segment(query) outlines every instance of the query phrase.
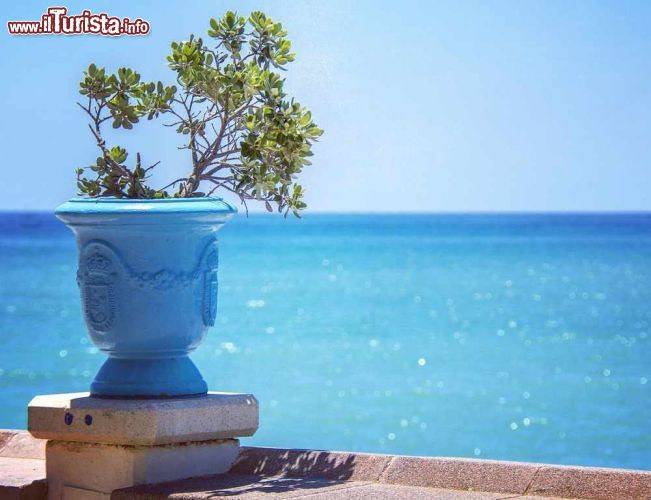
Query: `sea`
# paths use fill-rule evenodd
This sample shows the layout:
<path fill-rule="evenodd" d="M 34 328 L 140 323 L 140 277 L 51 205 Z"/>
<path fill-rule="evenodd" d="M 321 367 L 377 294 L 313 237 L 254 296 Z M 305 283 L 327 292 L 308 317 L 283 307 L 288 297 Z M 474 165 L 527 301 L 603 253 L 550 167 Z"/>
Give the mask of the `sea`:
<path fill-rule="evenodd" d="M 260 402 L 260 428 L 254 437 L 242 440 L 245 445 L 356 451 L 393 454 L 465 457 L 580 465 L 651 469 L 651 214 L 412 214 L 368 215 L 307 213 L 302 220 L 268 215 L 237 216 L 218 232 L 220 249 L 218 318 L 206 340 L 192 356 L 212 390 L 252 392 Z M 76 282 L 76 248 L 72 233 L 50 213 L 6 213 L 0 213 L 0 428 L 26 428 L 26 404 L 37 394 L 85 391 L 105 357 L 87 339 Z"/>

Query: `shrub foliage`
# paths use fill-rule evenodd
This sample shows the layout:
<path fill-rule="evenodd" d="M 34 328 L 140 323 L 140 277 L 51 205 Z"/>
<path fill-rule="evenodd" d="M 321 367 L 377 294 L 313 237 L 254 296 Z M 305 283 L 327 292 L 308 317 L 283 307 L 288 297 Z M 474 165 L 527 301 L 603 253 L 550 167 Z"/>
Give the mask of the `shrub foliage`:
<path fill-rule="evenodd" d="M 171 52 L 167 58 L 169 66 L 176 74 L 177 85 L 166 85 L 161 82 L 143 82 L 138 71 L 122 67 L 113 75 L 92 63 L 84 73 L 79 92 L 87 98 L 78 104 L 90 118 L 89 126 L 101 154 L 91 166 L 77 169 L 79 193 L 94 197 L 156 198 L 209 196 L 221 189 L 235 193 L 245 205 L 248 200 L 262 200 L 269 211 L 275 209 L 286 215 L 291 212 L 298 216 L 305 206 L 302 188 L 296 181 L 304 166 L 309 165 L 312 146 L 322 133 L 312 119 L 311 112 L 286 94 L 281 73 L 294 58 L 286 30 L 262 12 L 253 12 L 247 19 L 230 10 L 220 19 L 211 19 L 207 34 L 210 44 L 192 34 L 187 41 L 171 43 Z M 138 152 L 133 159 L 120 145 L 108 145 L 102 131 L 107 122 L 114 128 L 131 130 L 142 118 L 155 119 L 161 115 L 172 119 L 166 126 L 173 126 L 184 138 L 183 149 L 187 149 L 192 166 L 187 175 L 159 189 L 146 185 L 150 172 L 159 162 L 145 167 Z"/>

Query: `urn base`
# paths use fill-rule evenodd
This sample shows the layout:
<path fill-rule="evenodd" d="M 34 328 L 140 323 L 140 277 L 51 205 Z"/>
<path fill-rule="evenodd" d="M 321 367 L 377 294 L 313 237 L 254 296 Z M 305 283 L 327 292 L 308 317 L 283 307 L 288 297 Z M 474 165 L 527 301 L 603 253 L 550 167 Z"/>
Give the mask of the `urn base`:
<path fill-rule="evenodd" d="M 170 358 L 156 358 L 150 359 L 109 357 L 100 369 L 91 385 L 91 394 L 94 397 L 106 398 L 159 399 L 198 396 L 207 394 L 207 385 L 196 366 L 188 356 Z"/>

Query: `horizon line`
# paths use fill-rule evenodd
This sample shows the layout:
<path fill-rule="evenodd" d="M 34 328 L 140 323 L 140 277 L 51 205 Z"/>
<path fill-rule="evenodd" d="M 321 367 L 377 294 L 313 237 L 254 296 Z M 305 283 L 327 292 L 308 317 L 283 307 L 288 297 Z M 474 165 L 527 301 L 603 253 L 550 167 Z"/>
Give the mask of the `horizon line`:
<path fill-rule="evenodd" d="M 353 210 L 349 211 L 327 210 L 312 211 L 304 212 L 302 216 L 338 215 L 347 216 L 351 215 L 382 216 L 417 215 L 651 215 L 651 209 L 625 209 L 603 210 L 578 209 L 570 210 L 556 209 L 546 210 L 510 210 L 433 210 L 413 211 L 409 210 L 403 211 L 367 211 Z M 27 215 L 46 214 L 54 215 L 54 208 L 50 210 L 44 209 L 22 209 L 0 208 L 0 215 L 15 214 L 23 214 Z M 273 216 L 282 215 L 277 212 L 270 213 L 264 210 L 249 210 L 249 215 L 264 215 Z M 238 214 L 247 216 L 246 212 L 238 209 Z"/>

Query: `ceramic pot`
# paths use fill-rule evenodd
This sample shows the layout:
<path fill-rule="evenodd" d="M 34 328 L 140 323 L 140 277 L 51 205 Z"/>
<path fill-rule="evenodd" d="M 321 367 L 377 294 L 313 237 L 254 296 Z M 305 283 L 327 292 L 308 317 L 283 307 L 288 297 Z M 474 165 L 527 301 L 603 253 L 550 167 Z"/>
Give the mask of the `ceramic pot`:
<path fill-rule="evenodd" d="M 79 255 L 77 281 L 80 289 L 83 314 L 92 342 L 108 356 L 91 385 L 91 395 L 100 397 L 159 398 L 198 395 L 207 393 L 207 385 L 188 354 L 200 344 L 216 317 L 218 252 L 216 233 L 237 210 L 220 198 L 206 198 L 139 200 L 101 198 L 97 199 L 73 199 L 57 208 L 56 216 L 69 226 L 76 236 Z"/>

